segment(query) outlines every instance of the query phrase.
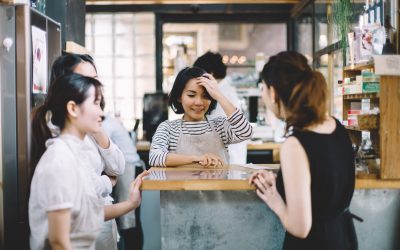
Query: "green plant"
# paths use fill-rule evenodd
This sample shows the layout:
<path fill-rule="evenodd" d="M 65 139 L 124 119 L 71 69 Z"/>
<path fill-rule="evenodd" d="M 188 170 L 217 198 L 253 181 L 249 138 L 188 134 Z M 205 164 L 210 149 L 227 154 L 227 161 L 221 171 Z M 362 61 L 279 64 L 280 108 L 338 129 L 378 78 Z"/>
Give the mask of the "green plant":
<path fill-rule="evenodd" d="M 350 0 L 335 0 L 333 4 L 333 21 L 335 25 L 340 41 L 340 46 L 344 51 L 347 46 L 347 35 L 350 31 L 353 17 L 353 8 L 352 4 Z"/>

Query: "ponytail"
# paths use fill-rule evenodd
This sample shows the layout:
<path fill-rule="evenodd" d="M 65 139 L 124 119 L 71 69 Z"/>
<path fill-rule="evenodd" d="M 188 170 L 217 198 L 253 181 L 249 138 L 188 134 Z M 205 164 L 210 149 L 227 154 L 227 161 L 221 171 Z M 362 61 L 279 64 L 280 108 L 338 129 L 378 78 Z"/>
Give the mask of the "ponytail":
<path fill-rule="evenodd" d="M 288 128 L 292 127 L 301 130 L 312 125 L 322 123 L 325 118 L 327 107 L 327 84 L 323 75 L 317 71 L 308 71 L 302 81 L 297 84 L 293 89 L 287 104 L 287 111 L 288 113 L 286 117 L 287 127 Z"/>
<path fill-rule="evenodd" d="M 45 144 L 48 139 L 52 138 L 51 132 L 47 124 L 47 120 L 46 118 L 48 110 L 48 106 L 46 101 L 44 104 L 32 110 L 32 119 L 31 123 L 32 133 L 31 150 L 32 154 L 31 161 L 31 179 L 32 177 L 36 166 L 44 152 L 45 152 L 46 148 Z"/>
<path fill-rule="evenodd" d="M 279 111 L 283 107 L 286 117 L 286 133 L 291 128 L 302 130 L 312 125 L 322 123 L 325 118 L 327 107 L 327 84 L 324 77 L 320 72 L 312 70 L 308 64 L 307 60 L 304 56 L 297 52 L 281 52 L 276 55 L 271 57 L 262 70 L 261 76 L 266 85 L 275 89 Z"/>

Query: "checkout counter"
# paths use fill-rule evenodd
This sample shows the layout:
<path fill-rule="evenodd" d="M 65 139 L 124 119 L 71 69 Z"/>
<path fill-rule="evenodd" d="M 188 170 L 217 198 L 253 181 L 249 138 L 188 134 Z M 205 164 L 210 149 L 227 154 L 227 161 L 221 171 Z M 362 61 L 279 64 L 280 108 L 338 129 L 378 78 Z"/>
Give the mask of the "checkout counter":
<path fill-rule="evenodd" d="M 157 218 L 157 222 L 153 226 L 151 235 L 145 235 L 145 243 L 149 241 L 159 249 L 281 249 L 284 236 L 284 229 L 276 216 L 257 196 L 254 191 L 254 186 L 249 185 L 247 181 L 250 174 L 256 170 L 236 165 L 227 166 L 217 169 L 205 169 L 194 165 L 175 168 L 151 168 L 150 173 L 144 180 L 142 185 L 143 195 L 142 211 L 145 210 L 146 196 L 152 193 L 152 198 L 158 200 L 158 206 L 152 206 L 153 212 L 152 219 Z M 400 249 L 400 197 L 400 181 L 384 181 L 377 179 L 364 179 L 357 178 L 355 191 L 350 208 L 351 212 L 363 218 L 364 222 L 354 221 L 358 238 L 359 249 Z M 279 164 L 263 164 L 277 172 Z M 148 226 L 144 221 L 143 226 Z"/>
<path fill-rule="evenodd" d="M 196 165 L 174 168 L 151 168 L 149 175 L 145 177 L 142 186 L 143 194 L 147 191 L 160 191 L 160 211 L 161 249 L 281 249 L 284 237 L 284 231 L 277 216 L 258 198 L 254 191 L 254 187 L 248 184 L 247 179 L 253 170 L 235 165 L 218 169 L 202 168 Z M 280 164 L 270 164 L 269 168 L 277 170 Z"/>

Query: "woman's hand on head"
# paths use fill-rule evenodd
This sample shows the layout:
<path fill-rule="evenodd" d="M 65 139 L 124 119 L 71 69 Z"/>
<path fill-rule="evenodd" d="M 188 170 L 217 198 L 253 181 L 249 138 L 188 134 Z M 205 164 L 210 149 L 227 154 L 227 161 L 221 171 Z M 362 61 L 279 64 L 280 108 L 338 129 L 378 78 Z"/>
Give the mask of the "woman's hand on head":
<path fill-rule="evenodd" d="M 213 168 L 222 167 L 224 163 L 220 157 L 211 153 L 209 153 L 199 156 L 199 160 L 198 160 L 200 165 L 206 167 L 211 167 Z"/>
<path fill-rule="evenodd" d="M 150 173 L 146 170 L 144 171 L 136 177 L 136 178 L 131 184 L 129 190 L 129 196 L 128 201 L 132 203 L 133 207 L 135 208 L 139 206 L 141 202 L 141 194 L 140 187 L 142 183 L 142 178 Z"/>
<path fill-rule="evenodd" d="M 213 99 L 218 100 L 222 94 L 219 89 L 218 87 L 218 83 L 214 77 L 210 74 L 204 74 L 203 76 L 199 77 L 196 79 L 198 84 L 204 87 L 209 94 Z"/>

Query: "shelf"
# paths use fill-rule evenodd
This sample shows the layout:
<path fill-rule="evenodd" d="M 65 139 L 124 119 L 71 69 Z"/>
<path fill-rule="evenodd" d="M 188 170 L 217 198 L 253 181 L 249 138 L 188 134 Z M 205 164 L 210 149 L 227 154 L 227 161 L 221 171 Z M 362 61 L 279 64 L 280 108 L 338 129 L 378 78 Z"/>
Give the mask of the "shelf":
<path fill-rule="evenodd" d="M 368 128 L 364 129 L 354 126 L 344 126 L 346 129 L 354 131 L 360 131 L 358 132 L 365 131 L 379 130 L 379 128 Z"/>
<path fill-rule="evenodd" d="M 225 65 L 229 68 L 255 68 L 255 65 L 253 64 L 227 64 Z"/>
<path fill-rule="evenodd" d="M 360 71 L 366 69 L 373 69 L 374 67 L 374 63 L 372 62 L 367 62 L 369 63 L 356 64 L 352 66 L 348 66 L 344 67 L 343 71 Z"/>
<path fill-rule="evenodd" d="M 253 97 L 253 96 L 257 97 L 261 97 L 261 93 L 260 89 L 256 87 L 250 88 L 243 88 L 237 87 L 236 90 L 239 97 Z"/>
<path fill-rule="evenodd" d="M 379 93 L 360 93 L 358 94 L 344 94 L 343 97 L 344 100 L 353 100 L 370 99 L 378 99 L 379 97 Z"/>

